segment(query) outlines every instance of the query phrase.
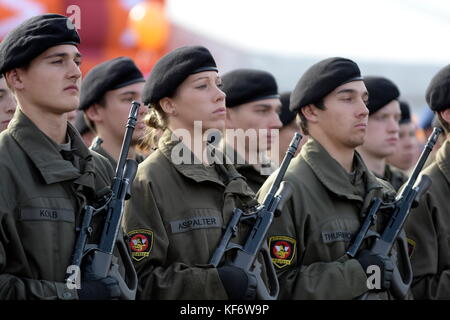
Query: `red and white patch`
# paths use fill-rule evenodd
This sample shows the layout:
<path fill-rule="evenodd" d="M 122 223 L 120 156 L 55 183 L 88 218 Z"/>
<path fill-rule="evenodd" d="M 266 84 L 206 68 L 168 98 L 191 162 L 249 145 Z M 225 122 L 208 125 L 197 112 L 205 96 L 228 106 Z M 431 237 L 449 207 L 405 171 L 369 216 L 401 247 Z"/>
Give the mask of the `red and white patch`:
<path fill-rule="evenodd" d="M 296 240 L 290 237 L 284 236 L 274 236 L 269 238 L 268 243 L 269 241 L 269 247 L 271 258 L 273 263 L 276 267 L 281 268 L 285 267 L 291 264 L 295 255 L 296 247 Z"/>
<path fill-rule="evenodd" d="M 139 230 L 134 230 L 127 233 L 129 240 L 129 244 L 131 251 L 131 256 L 134 260 L 139 261 L 143 259 L 148 257 L 153 246 L 153 241 L 154 237 L 153 235 L 153 231 L 145 229 L 137 229 Z"/>

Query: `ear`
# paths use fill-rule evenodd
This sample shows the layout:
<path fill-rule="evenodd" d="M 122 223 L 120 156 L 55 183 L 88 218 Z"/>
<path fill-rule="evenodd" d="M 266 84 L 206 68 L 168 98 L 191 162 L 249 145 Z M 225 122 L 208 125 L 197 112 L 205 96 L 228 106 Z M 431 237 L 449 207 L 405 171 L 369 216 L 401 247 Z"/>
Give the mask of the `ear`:
<path fill-rule="evenodd" d="M 318 116 L 317 107 L 312 104 L 311 104 L 304 106 L 300 111 L 307 120 L 312 123 L 317 123 L 318 121 Z"/>
<path fill-rule="evenodd" d="M 19 69 L 15 68 L 15 69 L 8 71 L 5 75 L 5 79 L 8 84 L 12 88 L 16 91 L 21 91 L 24 87 L 24 85 L 21 71 Z"/>
<path fill-rule="evenodd" d="M 443 120 L 445 120 L 450 126 L 450 108 L 448 108 L 442 111 L 440 111 L 440 114 Z"/>
<path fill-rule="evenodd" d="M 163 97 L 165 98 L 160 99 L 159 103 L 163 111 L 169 115 L 175 116 L 177 114 L 176 109 L 174 105 L 174 103 L 172 99 L 168 97 Z"/>
<path fill-rule="evenodd" d="M 95 103 L 88 108 L 84 110 L 88 119 L 94 122 L 102 122 L 103 118 L 103 110 L 107 110 L 105 108 L 101 106 L 97 103 Z"/>

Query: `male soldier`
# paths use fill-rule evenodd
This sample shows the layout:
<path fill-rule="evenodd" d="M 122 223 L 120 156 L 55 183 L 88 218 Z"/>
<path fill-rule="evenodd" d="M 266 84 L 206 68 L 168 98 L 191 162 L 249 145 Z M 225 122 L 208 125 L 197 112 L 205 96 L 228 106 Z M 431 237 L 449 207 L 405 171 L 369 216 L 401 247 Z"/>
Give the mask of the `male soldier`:
<path fill-rule="evenodd" d="M 438 151 L 434 162 L 421 172 L 431 178 L 432 182 L 430 189 L 421 199 L 419 206 L 412 211 L 405 228 L 409 240 L 414 278 L 412 289 L 414 297 L 418 299 L 450 299 L 450 217 L 449 213 L 450 177 L 450 143 L 449 139 L 450 125 L 450 78 L 450 64 L 439 71 L 432 79 L 427 89 L 426 100 L 431 110 L 435 112 L 444 130 L 445 141 Z"/>
<path fill-rule="evenodd" d="M 418 158 L 418 152 L 419 144 L 416 135 L 416 124 L 412 121 L 410 109 L 409 104 L 405 101 L 400 100 L 401 118 L 399 124 L 399 142 L 397 150 L 391 155 L 386 158 L 386 161 L 391 165 L 399 169 L 408 174 L 410 170 L 412 170 Z"/>
<path fill-rule="evenodd" d="M 368 266 L 378 267 L 380 279 L 377 287 L 380 291 L 380 299 L 386 299 L 388 295 L 385 291 L 389 288 L 394 266 L 389 257 L 373 254 L 366 250 L 360 250 L 355 259 L 347 257 L 346 253 L 353 235 L 359 231 L 363 217 L 373 197 L 379 197 L 383 201 L 391 201 L 395 192 L 387 182 L 377 178 L 368 170 L 359 153 L 354 149 L 364 143 L 369 112 L 366 106 L 368 94 L 357 64 L 350 60 L 342 58 L 330 58 L 319 62 L 309 68 L 300 79 L 291 95 L 290 110 L 298 113 L 301 120 L 300 124 L 304 133 L 309 135 L 307 143 L 303 146 L 299 156 L 293 159 L 284 178 L 292 186 L 292 196 L 287 199 L 280 216 L 274 220 L 268 235 L 268 241 L 272 259 L 279 275 L 281 299 L 354 299 L 368 291 L 367 276 Z M 258 199 L 263 199 L 268 192 L 275 175 L 271 175 L 263 185 L 258 195 Z M 378 217 L 375 227 L 380 232 L 380 222 L 384 217 Z"/>
<path fill-rule="evenodd" d="M 5 80 L 2 74 L 0 74 L 0 132 L 6 129 L 14 114 L 16 107 L 16 102 L 13 96 L 8 88 Z"/>
<path fill-rule="evenodd" d="M 222 75 L 222 81 L 223 85 L 222 90 L 226 95 L 227 118 L 226 123 L 227 130 L 226 143 L 228 157 L 234 161 L 237 171 L 247 179 L 247 183 L 253 191 L 257 192 L 267 178 L 274 170 L 274 166 L 265 153 L 271 149 L 272 144 L 278 137 L 272 135 L 272 129 L 279 129 L 282 125 L 278 115 L 281 109 L 281 103 L 279 97 L 277 84 L 273 75 L 265 71 L 250 69 L 237 69 Z M 239 144 L 245 139 L 244 147 Z M 230 150 L 230 146 L 234 147 L 234 150 Z"/>
<path fill-rule="evenodd" d="M 112 277 L 88 280 L 84 276 L 81 281 L 81 289 L 77 290 L 66 285 L 65 278 L 67 268 L 70 264 L 76 236 L 76 227 L 80 222 L 80 214 L 84 205 L 93 203 L 97 197 L 97 191 L 110 185 L 113 174 L 112 168 L 105 158 L 87 149 L 77 131 L 67 120 L 67 113 L 76 109 L 79 103 L 79 90 L 81 79 L 80 63 L 82 59 L 77 47 L 80 42 L 76 29 L 66 17 L 55 14 L 45 14 L 28 19 L 8 34 L 0 45 L 0 72 L 4 76 L 18 103 L 18 109 L 8 128 L 0 134 L 0 226 L 0 299 L 109 299 L 121 295 L 117 280 Z M 94 218 L 93 235 L 98 233 L 99 218 Z"/>
<path fill-rule="evenodd" d="M 378 177 L 387 181 L 397 190 L 406 182 L 407 178 L 400 170 L 391 166 L 386 163 L 386 157 L 394 153 L 398 147 L 399 123 L 401 116 L 401 112 L 398 98 L 400 93 L 396 85 L 387 78 L 374 76 L 368 76 L 364 78 L 364 82 L 369 94 L 369 100 L 367 106 L 369 110 L 369 118 L 367 126 L 367 134 L 364 144 L 357 148 L 369 170 Z"/>
<path fill-rule="evenodd" d="M 282 104 L 281 112 L 279 116 L 282 123 L 282 127 L 279 132 L 279 150 L 271 150 L 271 157 L 273 162 L 279 165 L 283 159 L 295 133 L 298 132 L 302 133 L 302 138 L 302 139 L 298 148 L 296 155 L 300 152 L 302 146 L 307 140 L 307 136 L 303 134 L 301 130 L 300 126 L 297 120 L 296 113 L 289 110 L 289 104 L 291 92 L 285 92 L 280 95 L 280 100 Z"/>
<path fill-rule="evenodd" d="M 96 131 L 97 135 L 92 144 L 91 149 L 106 157 L 115 169 L 119 158 L 124 134 L 132 100 L 140 101 L 145 80 L 141 72 L 130 58 L 126 57 L 119 57 L 100 64 L 91 69 L 83 80 L 81 89 L 79 109 L 84 112 L 92 128 Z M 135 158 L 139 164 L 144 158 L 135 152 L 135 147 L 144 134 L 146 126 L 142 120 L 145 113 L 146 108 L 142 107 L 139 110 L 138 121 L 135 128 L 128 157 Z"/>

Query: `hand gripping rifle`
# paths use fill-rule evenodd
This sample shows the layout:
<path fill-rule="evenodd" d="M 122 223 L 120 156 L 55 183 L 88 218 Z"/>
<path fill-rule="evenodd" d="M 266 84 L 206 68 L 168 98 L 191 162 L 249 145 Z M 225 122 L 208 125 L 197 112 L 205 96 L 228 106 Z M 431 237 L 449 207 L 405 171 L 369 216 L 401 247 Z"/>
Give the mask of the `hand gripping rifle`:
<path fill-rule="evenodd" d="M 257 298 L 265 300 L 274 300 L 278 297 L 279 286 L 275 270 L 268 252 L 261 249 L 266 239 L 267 233 L 272 222 L 274 215 L 278 216 L 280 212 L 279 208 L 292 192 L 292 189 L 282 180 L 285 174 L 291 160 L 294 157 L 302 137 L 300 133 L 296 133 L 291 142 L 284 158 L 280 166 L 279 171 L 271 187 L 262 204 L 257 207 L 255 211 L 247 214 L 238 208 L 234 208 L 232 216 L 222 237 L 209 263 L 217 268 L 223 257 L 226 251 L 233 249 L 237 250 L 231 261 L 227 261 L 226 263 L 245 270 L 255 276 L 257 280 Z M 239 222 L 253 220 L 252 227 L 243 246 L 230 242 L 231 238 L 236 236 Z M 270 293 L 261 277 L 261 265 L 257 260 L 257 255 L 261 251 L 268 273 L 269 279 Z"/>
<path fill-rule="evenodd" d="M 75 288 L 75 283 L 78 283 L 79 289 L 79 270 L 83 263 L 83 270 L 91 276 L 103 278 L 109 275 L 114 277 L 119 283 L 122 295 L 120 299 L 131 300 L 135 298 L 137 286 L 137 276 L 125 245 L 123 241 L 117 241 L 119 234 L 121 234 L 120 227 L 123 214 L 124 202 L 131 196 L 130 191 L 130 187 L 137 171 L 137 164 L 135 160 L 131 159 L 127 159 L 132 137 L 137 120 L 138 111 L 140 106 L 138 102 L 133 101 L 131 107 L 115 176 L 112 183 L 112 192 L 105 198 L 105 202 L 101 207 L 97 208 L 87 205 L 83 208 L 84 215 L 72 256 L 72 264 L 68 268 L 68 274 L 66 280 L 69 288 Z M 93 217 L 98 214 L 104 215 L 104 219 L 101 236 L 98 244 L 87 244 L 89 238 L 93 230 L 91 225 Z M 118 269 L 117 258 L 113 256 L 113 251 L 116 245 L 125 267 L 125 272 L 129 285 L 125 281 L 125 280 L 120 274 Z"/>
<path fill-rule="evenodd" d="M 417 206 L 421 196 L 427 191 L 431 184 L 431 179 L 425 175 L 421 176 L 419 182 L 415 184 L 416 180 L 436 142 L 442 130 L 439 128 L 434 128 L 433 132 L 429 138 L 413 171 L 406 183 L 401 189 L 392 203 L 384 203 L 378 198 L 373 198 L 369 207 L 367 215 L 361 228 L 347 251 L 347 255 L 354 259 L 364 240 L 368 238 L 374 237 L 375 239 L 370 251 L 376 254 L 388 256 L 395 242 L 398 240 L 399 250 L 402 260 L 405 264 L 405 279 L 403 279 L 396 265 L 394 271 L 390 289 L 394 296 L 399 299 L 404 299 L 411 285 L 413 276 L 407 248 L 408 248 L 406 241 L 398 237 L 410 213 L 410 209 Z M 386 212 L 389 218 L 385 227 L 381 235 L 369 229 L 375 223 L 378 212 Z M 362 295 L 362 299 L 366 298 L 368 293 Z"/>

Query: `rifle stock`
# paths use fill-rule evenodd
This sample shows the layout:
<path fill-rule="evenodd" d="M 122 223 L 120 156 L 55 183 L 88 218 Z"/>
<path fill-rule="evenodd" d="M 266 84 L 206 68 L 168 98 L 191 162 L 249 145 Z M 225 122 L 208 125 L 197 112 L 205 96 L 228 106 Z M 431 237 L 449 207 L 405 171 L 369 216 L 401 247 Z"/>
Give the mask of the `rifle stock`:
<path fill-rule="evenodd" d="M 374 198 L 369 206 L 368 213 L 359 231 L 354 238 L 346 253 L 351 258 L 355 257 L 365 239 L 374 238 L 373 244 L 369 250 L 375 254 L 389 256 L 393 245 L 398 242 L 400 256 L 405 265 L 405 277 L 402 277 L 396 265 L 395 267 L 391 284 L 391 290 L 395 297 L 402 300 L 406 295 L 412 282 L 412 269 L 407 251 L 407 245 L 403 238 L 398 238 L 410 213 L 410 209 L 418 204 L 419 199 L 427 190 L 431 184 L 431 180 L 427 175 L 422 175 L 417 183 L 417 179 L 442 130 L 439 128 L 435 128 L 429 138 L 410 177 L 398 193 L 393 202 L 389 203 L 384 203 L 378 198 Z M 381 234 L 369 229 L 375 223 L 378 212 L 386 212 L 389 218 Z M 367 292 L 363 297 L 367 298 Z"/>
<path fill-rule="evenodd" d="M 274 216 L 277 209 L 291 194 L 292 190 L 286 182 L 282 181 L 290 162 L 295 155 L 298 146 L 302 137 L 300 133 L 296 133 L 291 142 L 274 181 L 262 204 L 258 206 L 254 212 L 247 214 L 238 208 L 235 208 L 231 218 L 218 245 L 209 262 L 212 265 L 217 268 L 222 260 L 225 252 L 235 248 L 236 253 L 231 260 L 226 262 L 227 263 L 243 269 L 255 275 L 257 282 L 257 299 L 272 300 L 277 298 L 279 290 L 277 276 L 270 257 L 267 253 L 267 250 L 262 250 L 266 237 Z M 245 241 L 244 245 L 239 245 L 230 241 L 236 234 L 237 229 L 240 222 L 253 220 L 251 229 Z M 266 267 L 268 272 L 270 290 L 267 289 L 261 276 L 261 265 L 257 259 L 258 254 L 261 250 L 263 262 Z"/>
<path fill-rule="evenodd" d="M 135 160 L 127 159 L 132 137 L 137 120 L 138 111 L 140 106 L 138 102 L 133 101 L 130 111 L 115 176 L 112 182 L 111 191 L 104 204 L 100 207 L 96 208 L 90 205 L 86 205 L 83 210 L 83 218 L 72 256 L 72 262 L 67 270 L 78 270 L 83 266 L 83 271 L 87 276 L 97 278 L 103 278 L 109 275 L 114 277 L 118 282 L 121 289 L 121 299 L 130 300 L 135 298 L 137 287 L 137 276 L 130 258 L 126 247 L 123 242 L 118 240 L 120 233 L 120 226 L 123 214 L 124 203 L 130 196 L 130 186 L 136 174 L 137 168 L 137 164 Z M 92 218 L 98 214 L 104 215 L 104 221 L 101 236 L 97 244 L 87 244 L 92 231 Z M 119 273 L 117 261 L 117 257 L 114 257 L 113 252 L 115 247 L 117 247 L 119 255 L 124 263 L 126 280 Z M 74 283 L 78 283 L 75 278 L 80 274 L 71 273 L 66 276 L 67 285 L 73 287 Z"/>

